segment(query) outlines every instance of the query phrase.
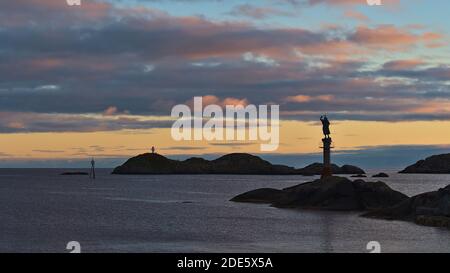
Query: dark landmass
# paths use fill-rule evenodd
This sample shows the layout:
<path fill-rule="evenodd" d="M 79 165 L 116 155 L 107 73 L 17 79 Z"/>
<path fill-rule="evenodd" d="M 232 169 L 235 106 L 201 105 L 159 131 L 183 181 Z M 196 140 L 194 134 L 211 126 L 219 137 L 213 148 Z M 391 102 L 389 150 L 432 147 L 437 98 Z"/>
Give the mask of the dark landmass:
<path fill-rule="evenodd" d="M 363 174 L 356 174 L 358 175 L 353 175 L 350 177 L 357 178 L 366 178 L 367 176 Z"/>
<path fill-rule="evenodd" d="M 364 170 L 358 167 L 350 165 L 344 165 L 340 167 L 334 164 L 331 164 L 332 172 L 334 174 L 365 174 Z M 323 165 L 322 163 L 313 163 L 303 168 L 299 169 L 296 170 L 297 174 L 306 175 L 306 176 L 311 175 L 319 175 L 322 173 Z"/>
<path fill-rule="evenodd" d="M 85 172 L 66 172 L 59 174 L 61 175 L 70 176 L 85 175 L 89 175 L 89 173 Z"/>
<path fill-rule="evenodd" d="M 405 195 L 392 189 L 383 182 L 366 182 L 362 180 L 358 180 L 352 181 L 346 178 L 334 176 L 305 183 L 292 187 L 279 190 L 266 188 L 254 190 L 237 196 L 229 200 L 236 202 L 265 203 L 270 204 L 275 207 L 284 208 L 314 209 L 325 210 L 352 211 L 365 211 L 391 207 L 409 198 Z"/>
<path fill-rule="evenodd" d="M 437 191 L 429 192 L 417 195 L 407 199 L 392 207 L 376 210 L 363 215 L 365 217 L 392 220 L 398 220 L 411 221 L 423 225 L 450 228 L 450 185 Z"/>
<path fill-rule="evenodd" d="M 443 154 L 439 155 L 435 155 L 419 161 L 414 164 L 407 167 L 403 170 L 399 173 L 409 173 L 444 174 L 450 174 L 450 154 Z"/>
<path fill-rule="evenodd" d="M 378 178 L 385 178 L 389 177 L 389 175 L 385 173 L 381 172 L 381 173 L 376 174 L 371 177 Z"/>
<path fill-rule="evenodd" d="M 122 165 L 113 170 L 112 174 L 230 174 L 263 175 L 320 175 L 324 164 L 316 163 L 312 164 L 304 168 L 298 169 L 292 167 L 281 165 L 275 165 L 254 155 L 239 153 L 229 154 L 214 160 L 209 161 L 202 158 L 192 158 L 182 161 L 169 159 L 161 155 L 154 153 L 146 153 L 129 159 Z M 333 173 L 338 174 L 361 174 L 365 171 L 355 166 L 347 165 L 340 167 L 336 165 L 332 165 Z"/>
<path fill-rule="evenodd" d="M 158 154 L 147 153 L 131 158 L 122 165 L 113 170 L 113 174 L 260 174 L 264 175 L 273 174 L 295 174 L 295 168 L 279 165 L 274 165 L 258 157 L 247 154 L 230 154 L 211 161 L 200 158 L 191 158 L 183 161 L 173 160 Z"/>

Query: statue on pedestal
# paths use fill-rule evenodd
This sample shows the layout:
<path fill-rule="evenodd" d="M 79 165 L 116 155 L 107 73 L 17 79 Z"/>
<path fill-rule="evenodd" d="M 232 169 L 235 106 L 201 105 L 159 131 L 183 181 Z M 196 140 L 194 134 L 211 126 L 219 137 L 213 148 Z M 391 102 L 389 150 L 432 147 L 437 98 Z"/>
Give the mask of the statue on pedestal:
<path fill-rule="evenodd" d="M 331 159 L 331 156 L 332 140 L 330 136 L 331 132 L 330 131 L 330 123 L 326 115 L 324 115 L 320 117 L 323 127 L 322 126 L 323 133 L 325 137 L 322 140 L 323 146 L 320 148 L 323 148 L 323 169 L 322 173 L 321 178 L 329 177 L 332 176 Z"/>
<path fill-rule="evenodd" d="M 320 117 L 321 122 L 323 127 L 322 126 L 323 133 L 325 137 L 326 138 L 330 138 L 330 134 L 331 134 L 329 126 L 330 126 L 330 123 L 326 115 L 324 115 Z"/>

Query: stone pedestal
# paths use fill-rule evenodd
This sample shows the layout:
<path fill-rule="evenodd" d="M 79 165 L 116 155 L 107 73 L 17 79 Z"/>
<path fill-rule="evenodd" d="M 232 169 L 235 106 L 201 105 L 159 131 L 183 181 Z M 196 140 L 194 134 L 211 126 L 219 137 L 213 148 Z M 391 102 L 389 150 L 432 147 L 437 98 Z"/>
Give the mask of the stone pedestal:
<path fill-rule="evenodd" d="M 324 138 L 322 139 L 323 147 L 322 145 L 323 151 L 323 168 L 321 178 L 328 177 L 332 176 L 331 159 L 331 155 L 332 139 L 330 138 Z"/>

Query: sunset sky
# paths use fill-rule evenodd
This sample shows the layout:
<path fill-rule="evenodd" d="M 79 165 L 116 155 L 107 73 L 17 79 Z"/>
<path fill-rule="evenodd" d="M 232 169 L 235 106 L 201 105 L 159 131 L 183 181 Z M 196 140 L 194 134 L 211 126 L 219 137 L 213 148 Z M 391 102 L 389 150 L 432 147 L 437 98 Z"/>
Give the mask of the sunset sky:
<path fill-rule="evenodd" d="M 232 152 L 260 153 L 258 143 L 242 141 L 226 142 L 177 142 L 171 139 L 170 131 L 173 121 L 170 117 L 172 107 L 181 103 L 190 103 L 194 96 L 203 96 L 214 104 L 280 104 L 280 146 L 278 150 L 262 156 L 277 162 L 299 166 L 318 159 L 319 143 L 322 135 L 319 117 L 326 112 L 331 120 L 336 162 L 360 164 L 371 167 L 401 167 L 428 155 L 450 151 L 450 23 L 448 16 L 450 0 L 383 0 L 384 6 L 368 6 L 366 0 L 261 0 L 253 1 L 231 0 L 82 0 L 82 6 L 68 6 L 65 0 L 17 0 L 0 2 L 0 167 L 78 167 L 86 164 L 94 156 L 102 167 L 111 167 L 131 156 L 149 151 L 155 145 L 159 153 L 177 158 L 193 155 L 212 156 Z"/>

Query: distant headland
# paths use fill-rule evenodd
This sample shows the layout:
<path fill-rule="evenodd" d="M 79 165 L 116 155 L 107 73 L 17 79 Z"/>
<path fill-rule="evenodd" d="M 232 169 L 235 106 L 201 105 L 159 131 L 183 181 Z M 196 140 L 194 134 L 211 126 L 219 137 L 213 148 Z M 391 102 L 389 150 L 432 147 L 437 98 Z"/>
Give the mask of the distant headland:
<path fill-rule="evenodd" d="M 399 173 L 412 173 L 445 174 L 450 174 L 450 153 L 446 154 L 434 155 L 429 157 L 424 160 L 419 161 L 414 164 L 407 167 Z"/>
<path fill-rule="evenodd" d="M 230 174 L 253 175 L 304 175 L 309 176 L 321 174 L 323 169 L 323 163 L 314 163 L 303 168 L 296 168 L 283 165 L 279 165 L 273 164 L 257 156 L 244 153 L 236 153 L 228 154 L 214 160 L 207 160 L 202 158 L 194 157 L 183 161 L 170 159 L 162 155 L 155 153 L 145 153 L 129 159 L 122 165 L 115 168 L 112 173 L 115 174 L 160 174 Z M 365 174 L 364 170 L 358 167 L 350 165 L 338 166 L 332 163 L 331 167 L 334 174 Z"/>

